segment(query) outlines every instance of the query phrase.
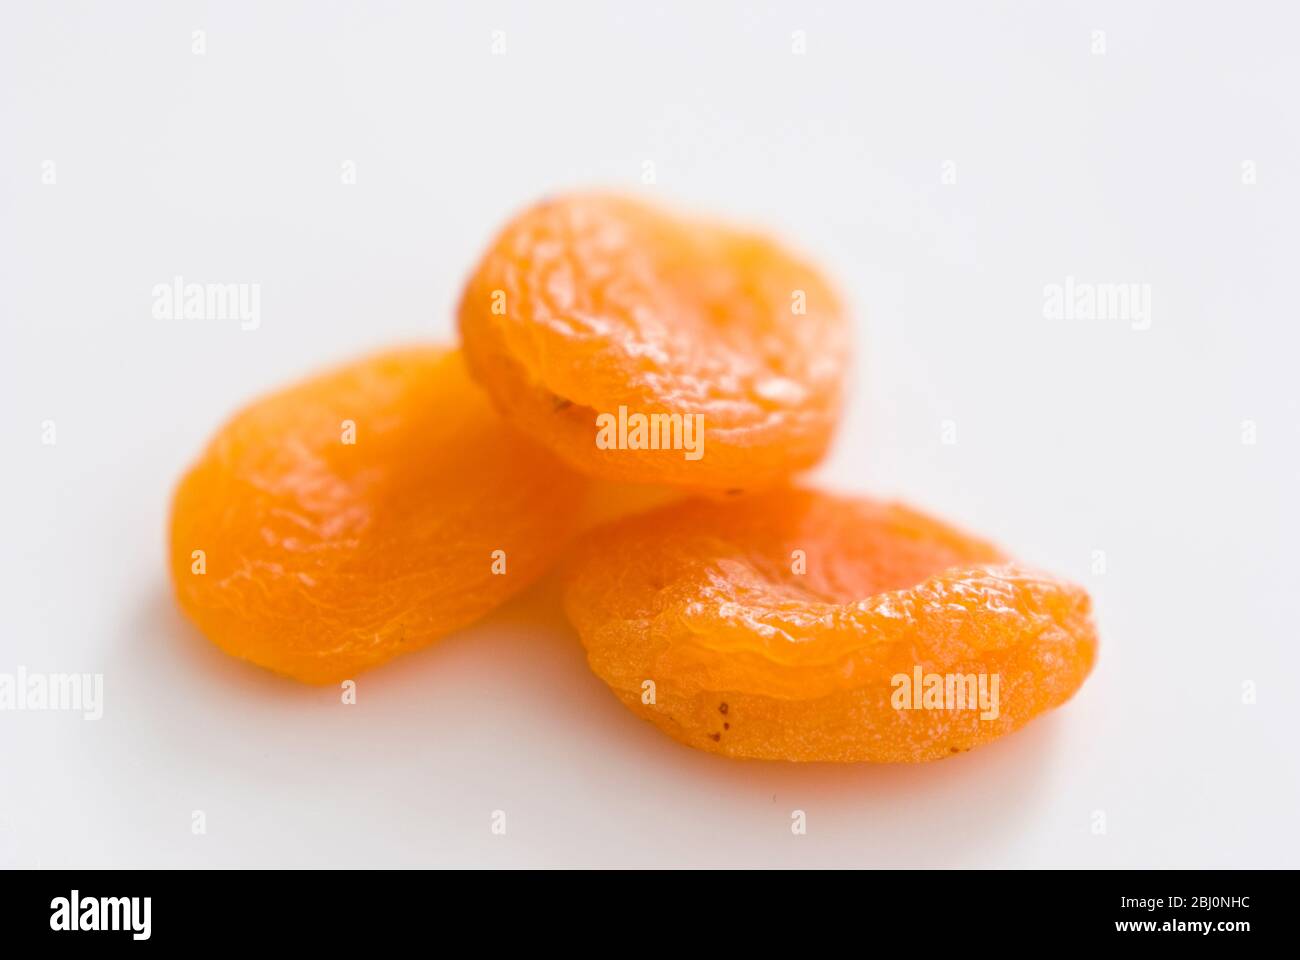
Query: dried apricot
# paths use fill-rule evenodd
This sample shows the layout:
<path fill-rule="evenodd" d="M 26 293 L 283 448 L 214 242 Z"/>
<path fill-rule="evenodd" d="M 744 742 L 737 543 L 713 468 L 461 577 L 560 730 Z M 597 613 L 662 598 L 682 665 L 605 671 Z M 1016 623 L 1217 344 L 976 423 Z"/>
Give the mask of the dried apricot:
<path fill-rule="evenodd" d="M 581 541 L 567 575 L 565 607 L 586 646 L 590 665 L 628 707 L 684 744 L 733 757 L 793 760 L 905 762 L 931 760 L 969 749 L 1015 730 L 1034 716 L 1067 700 L 1080 686 L 1093 665 L 1097 644 L 1088 595 L 1080 588 L 1011 563 L 997 548 L 905 506 L 789 488 L 729 501 L 691 500 L 611 523 Z"/>
<path fill-rule="evenodd" d="M 820 273 L 767 238 L 710 222 L 681 218 L 627 197 L 581 193 L 541 203 L 513 219 L 496 238 L 468 282 L 459 309 L 460 330 L 471 369 L 507 417 L 583 471 L 609 479 L 706 489 L 767 486 L 817 462 L 824 455 L 838 418 L 847 362 L 848 323 L 840 301 Z"/>
<path fill-rule="evenodd" d="M 418 647 L 479 617 L 528 584 L 550 564 L 574 528 L 588 484 L 549 453 L 517 434 L 500 419 L 453 349 L 409 348 L 386 352 L 317 376 L 253 403 L 221 428 L 176 490 L 171 517 L 171 570 L 181 608 L 224 651 L 308 683 L 334 682 Z"/>

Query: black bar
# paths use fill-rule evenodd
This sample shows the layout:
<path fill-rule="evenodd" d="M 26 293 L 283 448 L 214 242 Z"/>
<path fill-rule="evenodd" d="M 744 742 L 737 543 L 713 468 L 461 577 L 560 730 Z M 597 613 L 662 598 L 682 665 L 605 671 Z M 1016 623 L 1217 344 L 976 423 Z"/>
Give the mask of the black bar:
<path fill-rule="evenodd" d="M 0 930 L 5 946 L 196 945 L 206 947 L 260 943 L 401 945 L 417 934 L 435 933 L 449 949 L 456 937 L 489 931 L 493 941 L 511 932 L 570 930 L 564 937 L 598 936 L 606 946 L 644 936 L 666 947 L 670 931 L 717 925 L 710 933 L 740 941 L 790 930 L 861 938 L 864 949 L 882 937 L 977 933 L 989 943 L 1009 943 L 1020 937 L 1046 937 L 1061 944 L 1133 941 L 1182 947 L 1194 942 L 1230 948 L 1260 934 L 1276 937 L 1287 929 L 1279 908 L 1297 880 L 1293 871 L 827 871 L 787 876 L 771 871 L 627 871 L 600 877 L 600 871 L 552 873 L 543 878 L 516 871 L 5 871 Z M 77 926 L 117 926 L 117 930 L 70 930 L 74 890 L 79 908 Z"/>

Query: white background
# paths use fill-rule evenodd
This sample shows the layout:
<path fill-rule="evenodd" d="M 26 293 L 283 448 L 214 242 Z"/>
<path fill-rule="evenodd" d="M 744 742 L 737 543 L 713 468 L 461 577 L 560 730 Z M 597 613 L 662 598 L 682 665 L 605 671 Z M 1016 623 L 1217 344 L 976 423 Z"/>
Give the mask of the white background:
<path fill-rule="evenodd" d="M 437 4 L 7 4 L 0 27 L 0 282 L 4 525 L 0 535 L 0 671 L 102 672 L 107 690 L 101 722 L 61 713 L 0 713 L 0 864 L 25 866 L 460 865 L 1299 866 L 1295 621 L 1297 440 L 1297 20 L 1289 4 L 952 4 Z M 1103 646 L 1096 672 L 1068 706 L 985 749 L 920 768 L 736 763 L 686 750 L 627 713 L 591 674 L 546 585 L 470 630 L 362 677 L 356 707 L 221 656 L 177 615 L 166 578 L 163 527 L 173 482 L 223 417 L 259 391 L 376 345 L 450 336 L 458 287 L 491 234 L 511 212 L 549 191 L 591 184 L 622 187 L 772 228 L 822 261 L 843 287 L 860 323 L 853 405 L 821 477 L 832 486 L 902 497 L 994 538 L 1026 560 L 1083 582 L 1095 597 Z M 151 289 L 179 274 L 191 281 L 261 283 L 262 327 L 242 332 L 235 322 L 154 320 Z M 1044 285 L 1076 281 L 1151 284 L 1152 324 L 1044 319 Z M 807 836 L 791 834 L 791 811 L 807 812 Z M 507 835 L 488 830 L 495 809 L 507 811 Z M 57 445 L 41 444 L 42 421 L 56 421 Z M 208 834 L 191 834 L 193 810 L 205 811 Z M 191 53 L 193 30 L 206 30 L 206 55 Z M 492 55 L 492 31 L 505 31 L 506 55 Z"/>

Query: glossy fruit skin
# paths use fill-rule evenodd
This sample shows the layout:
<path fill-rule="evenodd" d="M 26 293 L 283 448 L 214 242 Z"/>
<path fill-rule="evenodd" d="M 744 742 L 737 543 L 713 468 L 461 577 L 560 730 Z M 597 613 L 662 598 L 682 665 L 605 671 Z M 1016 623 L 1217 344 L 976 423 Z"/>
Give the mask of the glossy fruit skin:
<path fill-rule="evenodd" d="M 632 198 L 605 194 L 576 194 L 548 200 L 518 215 L 498 235 L 467 283 L 459 310 L 460 329 L 471 369 L 506 417 L 585 473 L 619 481 L 667 484 L 699 491 L 749 489 L 772 485 L 822 459 L 839 418 L 849 352 L 848 321 L 838 297 L 818 271 L 764 237 L 711 222 L 682 218 Z M 705 438 L 701 458 L 688 460 L 681 449 L 603 449 L 597 445 L 598 416 L 619 411 L 701 417 Z"/>
<path fill-rule="evenodd" d="M 171 513 L 170 566 L 179 605 L 208 638 L 228 653 L 299 680 L 314 684 L 338 682 L 472 622 L 526 586 L 551 564 L 573 532 L 588 483 L 506 425 L 469 377 L 459 351 L 435 347 L 411 347 L 381 353 L 305 380 L 253 403 L 222 426 L 176 489 Z M 504 574 L 493 573 L 495 551 L 504 551 Z M 195 550 L 203 551 L 206 572 L 196 573 Z M 355 443 L 346 443 L 347 422 L 355 425 Z"/>
<path fill-rule="evenodd" d="M 1091 670 L 1098 645 L 1087 594 L 1079 587 L 1010 563 L 996 547 L 904 506 L 807 490 L 784 489 L 729 501 L 689 501 L 610 524 L 583 538 L 567 566 L 565 608 L 587 649 L 590 666 L 629 708 L 688 746 L 732 757 L 797 761 L 919 762 L 946 757 L 1003 736 L 1073 695 Z M 896 676 L 926 674 L 998 675 L 998 716 L 985 720 L 978 709 L 896 710 Z M 796 573 L 796 551 L 804 551 L 806 573 Z M 653 683 L 654 703 L 647 703 L 647 680 Z"/>

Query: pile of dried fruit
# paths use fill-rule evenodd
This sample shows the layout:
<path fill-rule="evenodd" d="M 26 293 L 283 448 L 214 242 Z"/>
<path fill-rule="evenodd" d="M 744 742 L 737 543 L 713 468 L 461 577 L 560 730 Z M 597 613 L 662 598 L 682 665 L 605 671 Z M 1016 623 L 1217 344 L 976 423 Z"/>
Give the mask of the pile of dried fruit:
<path fill-rule="evenodd" d="M 229 653 L 308 683 L 335 683 L 470 623 L 526 587 L 567 552 L 564 603 L 595 671 L 630 708 L 688 746 L 736 757 L 813 761 L 924 761 L 957 753 L 1005 734 L 1072 696 L 1091 670 L 1098 641 L 1082 589 L 1014 563 L 993 546 L 903 505 L 836 496 L 790 483 L 824 455 L 839 418 L 849 345 L 847 317 L 830 286 L 816 270 L 760 236 L 676 217 L 621 196 L 579 195 L 540 204 L 507 224 L 468 281 L 458 314 L 464 350 L 420 346 L 369 357 L 259 400 L 225 424 L 181 482 L 171 512 L 171 570 L 180 605 L 209 638 Z M 623 482 L 679 488 L 692 497 L 584 531 L 588 501 Z"/>

